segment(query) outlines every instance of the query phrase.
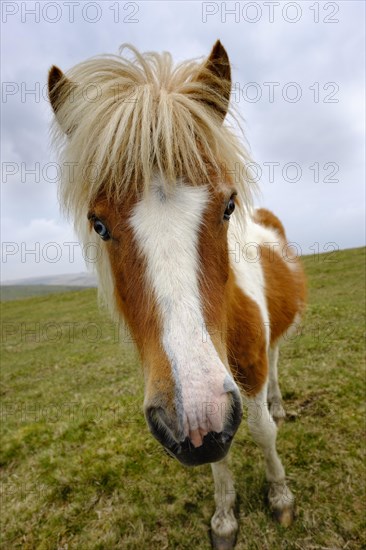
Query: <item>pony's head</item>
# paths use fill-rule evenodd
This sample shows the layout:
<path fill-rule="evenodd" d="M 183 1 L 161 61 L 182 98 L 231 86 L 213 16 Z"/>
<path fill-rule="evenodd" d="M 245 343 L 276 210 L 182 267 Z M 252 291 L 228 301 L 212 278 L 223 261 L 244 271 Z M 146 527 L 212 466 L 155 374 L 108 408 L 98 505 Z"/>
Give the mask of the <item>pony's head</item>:
<path fill-rule="evenodd" d="M 230 65 L 225 49 L 218 41 L 205 62 L 187 61 L 174 68 L 169 54 L 140 53 L 131 47 L 132 59 L 115 56 L 93 58 L 74 67 L 66 76 L 56 67 L 52 67 L 49 76 L 49 97 L 56 116 L 59 137 L 63 134 L 63 177 L 60 189 L 61 203 L 72 215 L 84 242 L 97 242 L 99 249 L 97 268 L 101 293 L 116 317 L 126 322 L 134 338 L 141 357 L 145 376 L 144 412 L 151 432 L 164 447 L 184 464 L 195 465 L 220 460 L 225 456 L 242 417 L 241 396 L 229 369 L 227 348 L 228 314 L 234 278 L 229 263 L 228 227 L 236 205 L 242 217 L 250 198 L 244 177 L 247 154 L 224 120 L 228 111 L 231 86 Z"/>

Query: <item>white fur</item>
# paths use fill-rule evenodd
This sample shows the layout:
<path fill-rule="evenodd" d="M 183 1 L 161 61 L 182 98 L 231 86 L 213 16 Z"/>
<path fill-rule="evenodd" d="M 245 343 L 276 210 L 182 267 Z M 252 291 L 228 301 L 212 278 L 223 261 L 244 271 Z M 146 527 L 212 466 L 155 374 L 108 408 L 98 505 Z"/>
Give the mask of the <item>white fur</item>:
<path fill-rule="evenodd" d="M 234 539 L 238 528 L 238 524 L 234 514 L 234 510 L 236 494 L 232 477 L 228 464 L 228 456 L 224 460 L 211 464 L 215 488 L 215 499 L 216 509 L 211 521 L 211 527 L 214 534 L 218 537 L 222 539 L 230 540 Z"/>
<path fill-rule="evenodd" d="M 208 190 L 204 187 L 191 187 L 178 184 L 169 194 L 163 191 L 168 188 L 156 178 L 150 191 L 135 205 L 131 220 L 131 224 L 140 249 L 147 261 L 147 279 L 153 290 L 162 322 L 162 345 L 171 364 L 176 387 L 176 405 L 181 427 L 181 436 L 183 440 L 188 434 L 194 445 L 198 446 L 202 444 L 202 437 L 210 430 L 221 432 L 227 403 L 228 382 L 234 389 L 236 387 L 226 368 L 220 359 L 210 337 L 207 333 L 202 311 L 198 279 L 199 265 L 198 250 L 199 234 L 204 212 L 209 200 Z"/>
<path fill-rule="evenodd" d="M 285 473 L 283 466 L 277 452 L 276 447 L 277 427 L 268 409 L 267 396 L 267 382 L 260 392 L 253 398 L 246 397 L 245 401 L 248 408 L 248 426 L 255 442 L 261 447 L 265 458 L 266 478 L 270 484 L 269 497 L 269 501 L 272 509 L 280 511 L 286 508 L 292 508 L 294 501 L 294 497 L 286 484 Z"/>
<path fill-rule="evenodd" d="M 258 245 L 263 243 L 263 238 L 269 238 L 268 234 L 262 232 L 262 227 L 248 219 L 244 228 L 239 224 L 235 223 L 235 216 L 230 223 L 229 236 L 229 250 L 240 250 L 240 255 L 230 255 L 232 267 L 236 277 L 236 281 L 241 290 L 255 302 L 258 306 L 263 320 L 266 343 L 269 345 L 270 337 L 270 323 L 265 293 L 265 283 Z"/>
<path fill-rule="evenodd" d="M 251 220 L 247 224 L 247 229 L 248 233 L 247 236 L 248 242 L 255 242 L 259 244 L 269 246 L 272 254 L 275 252 L 279 254 L 290 270 L 295 272 L 299 269 L 299 265 L 296 253 L 282 236 L 275 228 L 264 226 Z"/>
<path fill-rule="evenodd" d="M 286 243 L 283 238 L 279 235 L 275 229 L 265 227 L 253 221 L 248 212 L 248 218 L 244 226 L 233 217 L 230 223 L 229 234 L 229 245 L 231 265 L 236 276 L 236 280 L 238 285 L 244 293 L 252 299 L 258 306 L 262 317 L 267 345 L 269 347 L 270 337 L 270 322 L 265 291 L 265 282 L 261 259 L 261 252 L 259 246 L 265 245 L 269 246 L 272 254 L 279 253 L 291 270 L 296 271 L 299 265 L 291 255 L 290 249 L 286 248 Z M 298 315 L 293 325 L 297 326 L 299 319 Z M 289 331 L 286 335 L 290 336 L 292 330 L 290 326 Z"/>
<path fill-rule="evenodd" d="M 273 246 L 274 250 L 279 252 L 284 242 L 283 238 L 278 234 L 276 230 L 262 225 L 255 222 L 251 219 L 249 219 L 246 225 L 247 231 L 247 238 L 248 242 L 255 242 L 259 244 L 269 244 Z"/>
<path fill-rule="evenodd" d="M 280 389 L 278 379 L 278 371 L 277 364 L 278 366 L 279 348 L 278 344 L 273 346 L 269 348 L 269 370 L 268 393 L 267 400 L 269 404 L 270 412 L 272 416 L 276 421 L 280 421 L 285 418 L 286 414 L 283 406 L 281 390 Z"/>
<path fill-rule="evenodd" d="M 270 505 L 273 511 L 281 514 L 286 510 L 292 511 L 294 504 L 294 497 L 287 485 L 283 466 L 276 450 L 276 444 L 277 428 L 268 408 L 267 397 L 267 382 L 260 392 L 254 397 L 243 397 L 248 411 L 248 425 L 253 439 L 260 447 L 264 455 L 266 472 L 266 477 L 269 483 L 269 491 L 268 496 Z M 234 513 L 235 497 L 235 490 L 227 458 L 217 463 L 211 464 L 215 486 L 215 497 L 216 509 L 211 521 L 211 525 L 214 536 L 217 540 L 226 543 L 223 547 L 229 548 L 228 542 L 232 543 L 235 538 L 238 526 Z"/>
<path fill-rule="evenodd" d="M 267 382 L 258 394 L 253 398 L 246 397 L 245 402 L 248 408 L 248 425 L 254 440 L 262 449 L 264 453 L 266 464 L 266 474 L 268 482 L 279 482 L 284 480 L 285 475 L 283 467 L 277 453 L 275 444 L 276 442 L 277 428 L 274 421 L 269 412 L 267 401 Z"/>

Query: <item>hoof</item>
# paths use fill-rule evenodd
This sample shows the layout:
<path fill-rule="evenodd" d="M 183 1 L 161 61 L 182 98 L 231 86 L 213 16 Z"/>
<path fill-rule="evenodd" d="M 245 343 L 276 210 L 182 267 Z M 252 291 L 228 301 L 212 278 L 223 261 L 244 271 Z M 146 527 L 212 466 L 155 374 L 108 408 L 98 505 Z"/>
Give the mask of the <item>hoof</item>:
<path fill-rule="evenodd" d="M 226 538 L 219 536 L 211 532 L 212 548 L 216 550 L 231 550 L 235 547 L 236 539 L 236 534 Z"/>
<path fill-rule="evenodd" d="M 227 510 L 223 510 L 217 509 L 211 520 L 211 528 L 210 530 L 212 546 L 215 550 L 230 550 L 235 547 L 238 530 L 238 525 L 233 509 Z"/>
<path fill-rule="evenodd" d="M 295 518 L 295 497 L 287 486 L 285 481 L 276 483 L 271 483 L 268 494 L 268 500 L 274 519 L 280 524 L 285 527 L 291 526 Z"/>
<path fill-rule="evenodd" d="M 273 510 L 273 514 L 274 518 L 278 523 L 284 527 L 289 527 L 293 522 L 295 518 L 295 510 L 294 506 L 289 506 L 291 507 L 286 507 L 280 510 Z"/>

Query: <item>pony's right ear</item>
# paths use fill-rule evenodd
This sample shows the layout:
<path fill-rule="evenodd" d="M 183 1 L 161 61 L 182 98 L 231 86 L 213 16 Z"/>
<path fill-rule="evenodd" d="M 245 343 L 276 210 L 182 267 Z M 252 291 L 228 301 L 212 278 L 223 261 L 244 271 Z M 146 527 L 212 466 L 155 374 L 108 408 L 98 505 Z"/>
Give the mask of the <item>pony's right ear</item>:
<path fill-rule="evenodd" d="M 74 84 L 64 74 L 57 66 L 52 66 L 48 75 L 48 93 L 50 102 L 56 118 L 62 129 L 67 135 L 71 134 L 71 128 L 65 126 L 59 114 L 60 107 L 67 101 L 72 102 L 72 92 L 74 88 Z"/>
<path fill-rule="evenodd" d="M 207 98 L 204 93 L 201 100 L 212 107 L 223 121 L 228 111 L 231 91 L 231 69 L 228 55 L 220 40 L 217 40 L 213 47 L 209 56 L 204 63 L 198 75 L 197 80 L 205 85 L 206 90 L 212 90 L 214 95 L 206 92 Z"/>

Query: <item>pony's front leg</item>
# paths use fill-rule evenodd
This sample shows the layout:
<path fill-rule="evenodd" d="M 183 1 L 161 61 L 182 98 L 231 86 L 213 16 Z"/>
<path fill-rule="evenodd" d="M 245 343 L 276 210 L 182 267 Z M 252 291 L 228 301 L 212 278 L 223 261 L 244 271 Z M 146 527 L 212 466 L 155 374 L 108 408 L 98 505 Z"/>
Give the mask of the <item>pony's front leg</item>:
<path fill-rule="evenodd" d="M 269 484 L 269 490 L 268 497 L 270 506 L 275 518 L 284 526 L 290 525 L 294 519 L 295 499 L 289 488 L 287 487 L 284 468 L 277 453 L 276 446 L 277 427 L 268 409 L 267 396 L 267 382 L 260 392 L 254 398 L 246 397 L 246 401 L 248 408 L 248 425 L 254 440 L 261 448 L 264 454 L 266 471 L 266 477 Z"/>
<path fill-rule="evenodd" d="M 278 380 L 278 367 L 279 347 L 275 345 L 274 347 L 269 349 L 269 370 L 268 393 L 268 401 L 270 412 L 273 418 L 278 426 L 284 421 L 286 414 L 283 405 L 282 396 L 279 385 Z"/>
<path fill-rule="evenodd" d="M 236 498 L 234 484 L 228 464 L 228 456 L 224 460 L 211 464 L 214 479 L 215 491 L 215 497 L 216 509 L 211 521 L 211 531 L 213 548 L 219 550 L 228 550 L 234 548 L 238 529 L 238 524 L 234 514 L 235 498 Z"/>

